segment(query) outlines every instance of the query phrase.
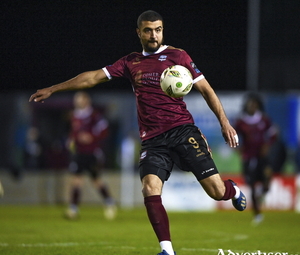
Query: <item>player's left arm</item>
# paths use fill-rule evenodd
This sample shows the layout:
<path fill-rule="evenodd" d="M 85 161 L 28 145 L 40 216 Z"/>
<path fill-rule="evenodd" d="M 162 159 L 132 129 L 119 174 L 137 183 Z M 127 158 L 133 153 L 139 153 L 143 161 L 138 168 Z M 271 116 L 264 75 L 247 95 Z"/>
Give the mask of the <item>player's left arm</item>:
<path fill-rule="evenodd" d="M 203 78 L 195 83 L 194 86 L 202 95 L 205 100 L 210 108 L 214 113 L 218 119 L 221 127 L 222 134 L 226 142 L 227 143 L 228 143 L 230 147 L 236 147 L 240 144 L 238 144 L 238 139 L 237 134 L 235 130 L 231 125 L 226 115 L 223 107 L 218 97 L 213 89 L 205 78 Z"/>

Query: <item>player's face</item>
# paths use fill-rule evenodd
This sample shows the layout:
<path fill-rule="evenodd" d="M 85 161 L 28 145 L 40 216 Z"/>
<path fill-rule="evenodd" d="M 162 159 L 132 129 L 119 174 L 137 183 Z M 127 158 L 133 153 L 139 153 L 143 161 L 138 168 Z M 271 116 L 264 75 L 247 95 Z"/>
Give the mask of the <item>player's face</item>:
<path fill-rule="evenodd" d="M 246 110 L 249 115 L 252 115 L 259 109 L 258 104 L 255 100 L 249 100 L 246 105 Z"/>
<path fill-rule="evenodd" d="M 74 104 L 75 108 L 79 109 L 83 109 L 89 106 L 90 104 L 90 100 L 88 96 L 84 94 L 79 92 L 79 93 L 75 95 L 74 100 Z"/>
<path fill-rule="evenodd" d="M 143 48 L 146 52 L 150 52 L 151 53 L 157 51 L 161 46 L 163 42 L 163 25 L 161 20 L 158 20 L 153 22 L 149 21 L 143 21 L 141 25 L 137 30 L 137 33 L 140 39 Z"/>

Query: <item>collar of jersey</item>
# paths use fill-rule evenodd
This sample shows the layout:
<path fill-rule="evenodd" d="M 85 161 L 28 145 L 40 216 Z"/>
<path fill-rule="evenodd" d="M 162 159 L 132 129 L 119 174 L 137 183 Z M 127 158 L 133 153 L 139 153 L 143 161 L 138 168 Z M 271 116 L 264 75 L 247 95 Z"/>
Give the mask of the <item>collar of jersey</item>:
<path fill-rule="evenodd" d="M 243 118 L 246 123 L 252 125 L 257 124 L 262 118 L 262 112 L 258 111 L 256 112 L 252 115 L 245 114 Z"/>
<path fill-rule="evenodd" d="M 88 117 L 92 114 L 93 110 L 93 108 L 91 107 L 85 107 L 87 108 L 79 109 L 75 109 L 74 112 L 74 116 L 79 119 L 83 119 Z"/>
<path fill-rule="evenodd" d="M 169 45 L 165 45 L 161 47 L 156 51 L 157 52 L 151 53 L 146 52 L 143 50 L 142 54 L 145 56 L 149 56 L 150 55 L 159 53 L 166 49 L 168 46 Z"/>

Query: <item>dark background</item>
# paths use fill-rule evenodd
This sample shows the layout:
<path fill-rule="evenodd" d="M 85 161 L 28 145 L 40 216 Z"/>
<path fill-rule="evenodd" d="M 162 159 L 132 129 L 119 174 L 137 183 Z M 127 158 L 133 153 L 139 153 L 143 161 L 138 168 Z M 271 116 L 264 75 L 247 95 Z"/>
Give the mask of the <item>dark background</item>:
<path fill-rule="evenodd" d="M 149 9 L 157 10 L 164 18 L 165 24 L 165 44 L 185 49 L 216 90 L 246 90 L 247 11 L 248 1 L 240 0 L 161 1 L 111 1 L 89 0 L 26 1 L 2 0 L 0 4 L 1 16 L 1 32 L 0 36 L 1 48 L 1 92 L 20 90 L 25 90 L 33 93 L 36 89 L 55 84 L 71 78 L 84 71 L 98 69 L 133 51 L 141 51 L 141 47 L 135 31 L 137 18 L 140 13 Z M 259 90 L 284 91 L 300 88 L 298 81 L 300 77 L 300 28 L 300 0 L 261 0 L 260 31 Z M 121 80 L 99 86 L 95 88 L 132 90 L 127 81 Z"/>

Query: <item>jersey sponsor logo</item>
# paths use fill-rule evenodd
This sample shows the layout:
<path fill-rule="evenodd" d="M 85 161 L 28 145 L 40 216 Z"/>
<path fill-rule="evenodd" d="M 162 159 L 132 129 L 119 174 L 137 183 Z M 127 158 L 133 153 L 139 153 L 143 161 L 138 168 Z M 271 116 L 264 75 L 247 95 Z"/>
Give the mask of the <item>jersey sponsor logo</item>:
<path fill-rule="evenodd" d="M 201 73 L 201 72 L 197 67 L 194 62 L 192 62 L 190 63 L 192 68 L 197 72 L 195 73 Z"/>
<path fill-rule="evenodd" d="M 165 55 L 161 55 L 158 60 L 161 61 L 165 61 L 167 58 L 167 56 Z"/>

